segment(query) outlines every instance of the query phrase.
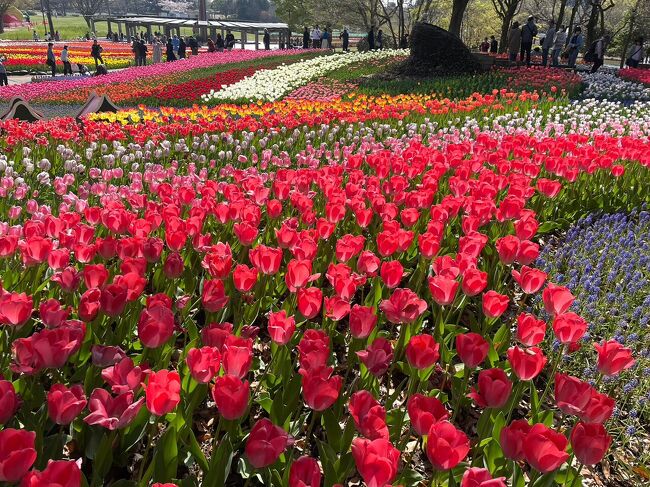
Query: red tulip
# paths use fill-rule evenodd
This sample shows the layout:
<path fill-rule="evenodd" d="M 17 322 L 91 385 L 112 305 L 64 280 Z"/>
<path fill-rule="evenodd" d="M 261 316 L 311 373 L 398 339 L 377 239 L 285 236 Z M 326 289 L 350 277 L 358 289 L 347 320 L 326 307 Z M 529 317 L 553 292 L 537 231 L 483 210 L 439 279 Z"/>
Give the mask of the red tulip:
<path fill-rule="evenodd" d="M 101 290 L 100 303 L 101 310 L 109 316 L 112 317 L 117 317 L 123 312 L 127 302 L 128 290 L 124 285 L 116 284 L 111 284 Z"/>
<path fill-rule="evenodd" d="M 501 477 L 493 479 L 489 470 L 485 468 L 471 467 L 462 475 L 461 487 L 506 487 L 505 477 Z"/>
<path fill-rule="evenodd" d="M 418 236 L 418 246 L 421 254 L 424 258 L 431 259 L 437 255 L 439 251 L 440 247 L 440 238 L 432 233 L 423 233 Z"/>
<path fill-rule="evenodd" d="M 252 345 L 252 340 L 231 335 L 226 338 L 223 350 L 222 359 L 223 368 L 226 374 L 230 375 L 234 375 L 242 379 L 247 375 L 251 367 L 253 358 Z"/>
<path fill-rule="evenodd" d="M 520 244 L 519 251 L 517 258 L 517 262 L 523 265 L 529 265 L 533 263 L 539 256 L 539 244 L 532 242 L 529 240 L 522 240 Z"/>
<path fill-rule="evenodd" d="M 285 276 L 285 280 L 288 290 L 293 293 L 297 292 L 297 290 L 305 286 L 310 280 L 312 273 L 312 264 L 311 260 L 302 260 L 292 259 L 287 265 Z"/>
<path fill-rule="evenodd" d="M 549 428 L 543 424 L 539 423 L 532 426 L 524 441 L 524 452 L 526 461 L 536 470 L 543 473 L 547 473 L 556 470 L 569 458 L 569 454 L 565 451 L 568 443 L 567 439 L 564 435 Z"/>
<path fill-rule="evenodd" d="M 357 260 L 357 271 L 369 277 L 375 276 L 380 266 L 380 260 L 375 254 L 370 251 L 362 251 L 359 256 Z"/>
<path fill-rule="evenodd" d="M 60 302 L 58 300 L 51 298 L 41 303 L 39 307 L 39 315 L 44 324 L 51 328 L 59 327 L 68 317 L 71 309 L 62 307 Z"/>
<path fill-rule="evenodd" d="M 14 387 L 11 381 L 4 380 L 0 379 L 0 425 L 6 424 L 13 416 L 20 404 L 19 400 Z"/>
<path fill-rule="evenodd" d="M 186 363 L 189 369 L 191 376 L 199 383 L 208 383 L 218 374 L 221 364 L 221 355 L 218 348 L 206 346 L 201 348 L 193 348 L 188 351 L 186 359 Z"/>
<path fill-rule="evenodd" d="M 320 330 L 308 329 L 305 332 L 297 347 L 299 352 L 299 362 L 302 369 L 309 369 L 313 368 L 317 369 L 325 366 L 330 355 L 329 342 L 329 337 L 324 331 Z"/>
<path fill-rule="evenodd" d="M 223 282 L 220 280 L 205 280 L 203 286 L 202 299 L 203 307 L 209 312 L 215 312 L 224 308 L 227 304 L 229 300 L 229 296 L 226 294 Z"/>
<path fill-rule="evenodd" d="M 336 244 L 335 254 L 337 259 L 342 262 L 346 262 L 360 253 L 363 248 L 366 239 L 361 235 L 354 235 L 346 234 L 339 238 Z"/>
<path fill-rule="evenodd" d="M 232 251 L 230 245 L 220 242 L 211 247 L 209 252 L 207 252 L 201 264 L 203 268 L 207 269 L 212 278 L 221 280 L 226 278 L 230 273 L 232 265 Z"/>
<path fill-rule="evenodd" d="M 428 434 L 433 424 L 440 421 L 446 421 L 449 417 L 449 413 L 441 402 L 437 398 L 425 396 L 421 394 L 414 394 L 408 398 L 407 405 L 407 410 L 411 424 L 416 434 L 423 436 Z"/>
<path fill-rule="evenodd" d="M 489 343 L 479 334 L 470 332 L 465 334 L 460 334 L 456 336 L 456 349 L 459 357 L 466 367 L 475 368 L 485 360 L 489 351 Z"/>
<path fill-rule="evenodd" d="M 539 374 L 545 366 L 547 359 L 540 348 L 536 347 L 525 348 L 515 347 L 508 349 L 507 355 L 513 371 L 518 378 L 525 381 L 531 380 Z"/>
<path fill-rule="evenodd" d="M 157 416 L 163 416 L 173 411 L 180 401 L 180 391 L 181 387 L 179 374 L 175 371 L 163 370 L 150 373 L 145 388 L 147 409 L 153 414 Z"/>
<path fill-rule="evenodd" d="M 470 449 L 470 443 L 468 438 L 465 433 L 459 430 L 448 421 L 442 421 L 433 423 L 428 433 L 426 449 L 427 455 L 435 470 L 448 470 L 452 469 L 465 459 Z"/>
<path fill-rule="evenodd" d="M 78 308 L 78 315 L 80 319 L 86 322 L 89 322 L 95 319 L 98 314 L 101 307 L 101 291 L 97 288 L 91 288 L 82 294 Z"/>
<path fill-rule="evenodd" d="M 475 296 L 482 292 L 488 285 L 487 273 L 475 268 L 471 268 L 464 271 L 462 282 L 462 289 L 465 295 L 470 297 Z"/>
<path fill-rule="evenodd" d="M 120 394 L 131 391 L 136 393 L 150 371 L 143 363 L 135 367 L 133 360 L 129 357 L 124 357 L 115 364 L 102 370 L 101 375 L 105 382 L 110 385 L 113 393 Z"/>
<path fill-rule="evenodd" d="M 171 279 L 175 279 L 179 277 L 183 274 L 184 270 L 184 262 L 182 256 L 177 252 L 172 252 L 167 255 L 163 267 L 163 272 L 167 278 Z"/>
<path fill-rule="evenodd" d="M 223 347 L 227 338 L 232 334 L 233 326 L 231 323 L 227 323 L 211 323 L 206 327 L 201 330 L 201 338 L 204 345 L 215 347 L 223 354 Z"/>
<path fill-rule="evenodd" d="M 390 342 L 382 338 L 377 338 L 364 350 L 356 352 L 359 359 L 368 369 L 370 373 L 377 377 L 382 376 L 388 369 L 393 359 L 393 350 Z"/>
<path fill-rule="evenodd" d="M 7 428 L 0 431 L 0 481 L 12 483 L 17 482 L 24 477 L 35 461 L 37 456 L 35 446 L 36 433 L 30 431 Z"/>
<path fill-rule="evenodd" d="M 36 373 L 45 368 L 61 368 L 71 356 L 79 350 L 83 341 L 86 332 L 85 325 L 66 324 L 54 329 L 44 329 L 31 335 L 27 338 L 17 339 L 12 342 L 14 361 L 11 365 L 11 369 L 16 372 L 28 374 Z"/>
<path fill-rule="evenodd" d="M 575 298 L 567 288 L 563 286 L 559 286 L 549 282 L 547 286 L 542 293 L 542 297 L 546 311 L 553 316 L 560 315 L 566 312 L 574 302 Z"/>
<path fill-rule="evenodd" d="M 383 282 L 388 288 L 392 289 L 398 286 L 400 283 L 404 273 L 403 265 L 397 260 L 393 260 L 391 261 L 387 261 L 382 263 L 380 273 L 381 278 Z"/>
<path fill-rule="evenodd" d="M 356 304 L 351 307 L 349 318 L 349 323 L 351 335 L 355 338 L 362 339 L 367 338 L 374 329 L 377 323 L 377 317 L 372 307 L 363 306 Z"/>
<path fill-rule="evenodd" d="M 138 331 L 138 336 L 143 346 L 149 348 L 157 348 L 167 343 L 173 334 L 174 328 L 174 315 L 169 307 L 157 305 L 150 308 L 143 309 L 140 315 L 137 327 Z"/>
<path fill-rule="evenodd" d="M 249 267 L 243 264 L 238 264 L 235 268 L 233 272 L 233 279 L 235 287 L 238 291 L 243 292 L 250 292 L 253 288 L 257 282 L 258 277 L 258 273 L 257 269 Z"/>
<path fill-rule="evenodd" d="M 467 396 L 473 399 L 479 407 L 488 408 L 498 408 L 502 407 L 508 402 L 512 389 L 512 383 L 507 377 L 504 370 L 497 368 L 483 370 L 479 373 L 478 384 L 478 390 L 472 387 L 472 392 Z"/>
<path fill-rule="evenodd" d="M 537 319 L 534 315 L 526 313 L 520 313 L 517 318 L 517 339 L 523 344 L 527 346 L 533 346 L 541 343 L 544 339 L 546 328 L 546 323 L 542 320 Z"/>
<path fill-rule="evenodd" d="M 574 427 L 571 433 L 570 438 L 573 451 L 576 457 L 582 464 L 589 465 L 594 465 L 600 462 L 611 445 L 612 439 L 602 425 L 597 423 L 577 423 Z"/>
<path fill-rule="evenodd" d="M 53 384 L 47 395 L 47 399 L 48 415 L 53 422 L 60 425 L 68 425 L 78 416 L 85 407 L 87 402 L 82 385 L 75 385 L 69 388 L 62 384 Z"/>
<path fill-rule="evenodd" d="M 21 326 L 27 322 L 30 318 L 33 310 L 33 302 L 32 297 L 22 293 L 3 293 L 0 297 L 0 323 L 12 326 Z"/>
<path fill-rule="evenodd" d="M 631 349 L 624 346 L 614 340 L 609 340 L 600 344 L 596 343 L 594 346 L 598 354 L 598 369 L 601 374 L 610 376 L 615 375 L 631 367 L 635 364 Z"/>
<path fill-rule="evenodd" d="M 54 461 L 50 460 L 43 471 L 33 470 L 24 477 L 21 482 L 20 487 L 81 487 L 81 471 L 75 461 Z"/>
<path fill-rule="evenodd" d="M 310 287 L 308 288 L 300 288 L 297 294 L 297 306 L 299 311 L 305 318 L 310 319 L 314 318 L 320 312 L 322 304 L 323 298 L 321 289 L 316 287 Z"/>
<path fill-rule="evenodd" d="M 555 316 L 553 323 L 553 329 L 559 341 L 564 344 L 576 343 L 583 337 L 587 329 L 587 322 L 580 316 L 572 312 L 568 312 Z"/>
<path fill-rule="evenodd" d="M 227 375 L 216 378 L 215 385 L 212 391 L 213 398 L 221 415 L 227 420 L 234 420 L 242 417 L 248 408 L 250 393 L 249 381 L 243 381 L 238 377 L 231 375 Z"/>
<path fill-rule="evenodd" d="M 350 310 L 350 303 L 338 296 L 331 297 L 324 297 L 325 315 L 334 321 L 339 321 L 349 314 Z"/>
<path fill-rule="evenodd" d="M 368 390 L 362 390 L 352 394 L 349 401 L 348 408 L 357 429 L 363 436 L 371 440 L 379 438 L 389 439 L 389 434 L 386 422 L 386 411 L 376 400 Z"/>
<path fill-rule="evenodd" d="M 282 250 L 278 248 L 274 248 L 263 245 L 259 245 L 249 251 L 249 258 L 254 267 L 260 272 L 267 275 L 271 275 L 275 274 L 279 271 L 282 260 Z"/>
<path fill-rule="evenodd" d="M 278 459 L 285 449 L 289 442 L 289 438 L 286 432 L 280 427 L 273 424 L 269 419 L 264 418 L 257 421 L 251 430 L 245 448 L 245 452 L 249 461 L 254 468 L 262 468 L 271 465 Z"/>
<path fill-rule="evenodd" d="M 439 344 L 435 342 L 434 338 L 430 335 L 426 334 L 416 335 L 411 337 L 409 342 L 406 347 L 405 351 L 406 357 L 411 367 L 421 370 L 426 369 L 434 365 L 440 357 L 439 350 Z"/>
<path fill-rule="evenodd" d="M 554 198 L 560 191 L 562 187 L 561 182 L 544 178 L 538 178 L 536 185 L 537 190 L 549 198 Z"/>
<path fill-rule="evenodd" d="M 391 483 L 396 477 L 399 463 L 400 453 L 388 440 L 381 438 L 373 440 L 362 438 L 355 438 L 352 442 L 352 453 L 358 472 L 368 486 L 384 487 Z"/>
<path fill-rule="evenodd" d="M 582 381 L 578 378 L 562 374 L 556 374 L 554 387 L 556 404 L 560 410 L 567 414 L 579 414 L 584 408 L 590 399 L 592 387 L 586 382 Z"/>
<path fill-rule="evenodd" d="M 289 476 L 289 487 L 320 487 L 322 476 L 320 468 L 317 461 L 313 458 L 306 456 L 302 456 L 294 461 L 291 465 Z"/>
<path fill-rule="evenodd" d="M 87 289 L 96 288 L 102 289 L 108 280 L 109 272 L 103 264 L 97 264 L 95 265 L 87 265 L 83 268 L 82 273 L 84 282 Z"/>
<path fill-rule="evenodd" d="M 520 239 L 513 235 L 508 235 L 496 241 L 496 248 L 501 262 L 507 265 L 514 263 L 518 256 L 520 243 Z"/>
<path fill-rule="evenodd" d="M 398 324 L 401 323 L 407 324 L 415 321 L 423 314 L 427 307 L 427 303 L 418 297 L 412 290 L 403 288 L 396 288 L 390 298 L 381 302 L 380 307 L 381 311 L 385 314 L 389 322 Z"/>
<path fill-rule="evenodd" d="M 290 341 L 294 334 L 296 329 L 295 320 L 293 316 L 287 316 L 286 310 L 280 310 L 279 312 L 271 313 L 269 314 L 268 331 L 271 338 L 277 345 L 286 345 Z"/>
<path fill-rule="evenodd" d="M 615 401 L 609 396 L 605 394 L 597 392 L 594 388 L 591 388 L 591 393 L 588 397 L 587 404 L 577 414 L 583 422 L 596 423 L 603 423 L 609 419 L 612 416 L 615 405 Z"/>
<path fill-rule="evenodd" d="M 101 368 L 110 366 L 115 364 L 126 357 L 126 353 L 118 346 L 111 346 L 93 345 L 91 349 L 92 359 L 93 366 L 94 365 Z"/>
<path fill-rule="evenodd" d="M 509 426 L 505 426 L 501 431 L 499 441 L 505 457 L 517 461 L 521 461 L 525 458 L 524 449 L 524 441 L 532 427 L 526 420 L 520 419 L 512 422 Z"/>
<path fill-rule="evenodd" d="M 520 272 L 513 269 L 512 272 L 512 276 L 522 289 L 523 292 L 527 294 L 532 294 L 538 292 L 543 286 L 547 278 L 547 274 L 538 269 L 531 268 L 525 265 L 523 265 Z"/>
<path fill-rule="evenodd" d="M 457 280 L 448 278 L 441 276 L 434 276 L 429 278 L 428 282 L 430 291 L 433 299 L 436 303 L 442 306 L 451 305 L 454 301 L 459 284 Z"/>
<path fill-rule="evenodd" d="M 490 318 L 496 318 L 502 315 L 506 310 L 508 308 L 509 300 L 508 296 L 499 294 L 492 290 L 491 290 L 483 294 L 482 308 L 485 315 Z"/>
<path fill-rule="evenodd" d="M 302 393 L 305 404 L 312 409 L 316 411 L 324 411 L 334 404 L 338 398 L 343 381 L 342 377 L 338 376 L 331 376 L 333 369 L 332 367 L 322 367 L 314 369 L 299 369 L 302 376 Z"/>

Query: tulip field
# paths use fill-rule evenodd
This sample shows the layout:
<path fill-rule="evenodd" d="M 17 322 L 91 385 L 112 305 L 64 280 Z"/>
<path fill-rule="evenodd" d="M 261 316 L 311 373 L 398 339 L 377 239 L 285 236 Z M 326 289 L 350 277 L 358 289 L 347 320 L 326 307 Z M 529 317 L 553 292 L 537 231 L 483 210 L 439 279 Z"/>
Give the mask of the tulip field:
<path fill-rule="evenodd" d="M 95 90 L 123 100 L 127 109 L 77 120 L 62 117 L 32 123 L 0 120 L 0 485 L 85 487 L 89 486 L 462 487 L 641 486 L 650 483 L 648 439 L 650 388 L 650 215 L 650 110 L 643 73 L 604 73 L 595 79 L 555 69 L 521 68 L 459 78 L 421 80 L 372 78 L 407 55 L 406 51 L 336 54 L 235 51 L 195 56 L 187 61 L 135 68 L 83 81 L 60 81 L 58 91 L 25 84 L 22 96 L 38 103 L 70 103 Z M 0 100 L 16 95 L 17 86 L 0 87 Z"/>

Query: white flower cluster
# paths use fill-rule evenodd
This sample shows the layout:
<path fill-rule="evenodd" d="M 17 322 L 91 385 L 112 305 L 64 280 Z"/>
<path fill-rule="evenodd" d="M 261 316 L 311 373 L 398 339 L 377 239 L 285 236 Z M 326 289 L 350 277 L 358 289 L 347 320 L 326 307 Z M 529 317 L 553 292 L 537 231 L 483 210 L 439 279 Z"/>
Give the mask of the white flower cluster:
<path fill-rule="evenodd" d="M 273 101 L 279 99 L 286 94 L 329 72 L 355 64 L 382 60 L 390 58 L 409 55 L 407 50 L 378 50 L 376 51 L 343 53 L 322 56 L 286 65 L 282 65 L 273 69 L 257 71 L 252 75 L 217 91 L 212 90 L 201 97 L 205 103 L 213 100 L 236 100 L 240 99 Z"/>
<path fill-rule="evenodd" d="M 650 89 L 639 83 L 624 80 L 609 72 L 597 72 L 593 74 L 589 73 L 581 75 L 586 87 L 582 94 L 584 98 L 630 101 L 650 101 Z"/>

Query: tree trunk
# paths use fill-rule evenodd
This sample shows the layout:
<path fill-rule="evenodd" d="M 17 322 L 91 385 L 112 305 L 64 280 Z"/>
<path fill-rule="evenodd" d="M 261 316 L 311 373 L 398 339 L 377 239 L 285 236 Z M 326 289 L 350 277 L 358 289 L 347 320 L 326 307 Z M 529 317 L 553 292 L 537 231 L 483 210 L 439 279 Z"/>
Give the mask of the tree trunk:
<path fill-rule="evenodd" d="M 641 0 L 637 0 L 634 6 L 629 15 L 629 29 L 622 47 L 620 65 L 621 70 L 624 67 L 626 58 L 627 58 L 627 53 L 629 46 L 633 41 L 634 30 L 636 25 L 637 12 L 641 2 Z"/>
<path fill-rule="evenodd" d="M 592 7 L 586 29 L 586 40 L 585 45 L 589 48 L 593 42 L 593 41 L 597 39 L 596 32 L 597 23 L 598 23 L 600 15 L 600 6 L 597 0 L 593 0 Z"/>
<path fill-rule="evenodd" d="M 460 38 L 461 30 L 462 23 L 465 11 L 470 0 L 453 0 L 453 4 L 452 9 L 451 18 L 449 26 L 449 32 L 456 35 Z"/>
<path fill-rule="evenodd" d="M 499 53 L 504 53 L 507 51 L 508 37 L 509 32 L 512 21 L 514 14 L 513 15 L 504 17 L 502 25 L 501 30 L 499 45 Z"/>
<path fill-rule="evenodd" d="M 572 9 L 569 24 L 568 34 L 566 40 L 565 45 L 568 45 L 573 34 L 575 17 L 579 6 L 579 2 L 575 0 L 575 3 Z"/>
<path fill-rule="evenodd" d="M 47 19 L 49 27 L 50 35 L 53 36 L 54 34 L 54 26 L 52 18 L 52 12 L 50 4 L 50 0 L 44 0 L 44 4 L 46 11 Z"/>
<path fill-rule="evenodd" d="M 0 14 L 0 33 L 4 33 L 4 23 L 3 18 L 4 14 Z"/>
<path fill-rule="evenodd" d="M 556 26 L 559 28 L 562 24 L 565 13 L 566 6 L 567 2 L 567 0 L 561 0 L 560 4 L 560 8 L 556 22 Z"/>
<path fill-rule="evenodd" d="M 87 15 L 83 15 L 83 17 L 87 25 L 89 31 L 91 31 L 92 27 L 91 23 L 92 17 L 92 16 Z"/>

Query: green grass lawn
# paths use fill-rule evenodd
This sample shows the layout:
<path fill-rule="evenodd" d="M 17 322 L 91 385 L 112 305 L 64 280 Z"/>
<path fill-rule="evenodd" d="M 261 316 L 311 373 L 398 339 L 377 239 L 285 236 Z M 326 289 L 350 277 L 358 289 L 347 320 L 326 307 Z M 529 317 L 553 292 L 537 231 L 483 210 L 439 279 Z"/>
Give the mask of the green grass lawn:
<path fill-rule="evenodd" d="M 74 15 L 69 15 L 65 17 L 53 17 L 54 29 L 59 31 L 62 40 L 74 40 L 83 37 L 89 30 L 83 17 Z M 32 30 L 26 27 L 22 27 L 18 29 L 9 29 L 0 35 L 0 40 L 32 40 Z M 43 19 L 40 13 L 32 17 L 32 23 L 34 24 L 40 39 L 42 40 L 44 36 L 46 28 L 43 24 Z M 107 24 L 99 21 L 96 25 L 96 34 L 99 39 L 105 38 L 107 34 Z M 192 35 L 192 28 L 181 28 L 181 35 Z M 118 28 L 114 24 L 113 29 Z"/>

